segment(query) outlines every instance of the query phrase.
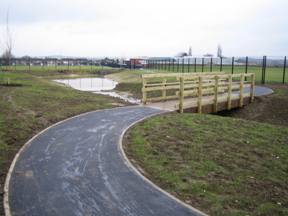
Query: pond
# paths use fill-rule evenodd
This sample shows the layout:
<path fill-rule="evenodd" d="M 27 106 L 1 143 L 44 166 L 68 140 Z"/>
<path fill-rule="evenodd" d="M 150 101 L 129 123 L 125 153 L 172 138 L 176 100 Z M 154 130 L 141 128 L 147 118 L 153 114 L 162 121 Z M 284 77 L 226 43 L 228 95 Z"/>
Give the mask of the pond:
<path fill-rule="evenodd" d="M 128 93 L 112 91 L 116 86 L 119 83 L 115 81 L 110 79 L 104 78 L 76 78 L 72 79 L 60 79 L 54 80 L 55 82 L 60 83 L 75 89 L 83 91 L 89 91 L 97 94 L 108 95 L 114 97 L 119 98 L 125 101 L 136 104 L 140 104 L 140 100 L 130 97 Z"/>

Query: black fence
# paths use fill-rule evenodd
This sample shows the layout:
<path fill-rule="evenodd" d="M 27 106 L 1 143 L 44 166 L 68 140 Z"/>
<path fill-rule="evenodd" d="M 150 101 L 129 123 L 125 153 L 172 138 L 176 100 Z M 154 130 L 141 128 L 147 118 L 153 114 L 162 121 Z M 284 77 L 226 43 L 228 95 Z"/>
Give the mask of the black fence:
<path fill-rule="evenodd" d="M 287 61 L 287 57 L 269 57 L 265 56 L 261 57 L 250 57 L 224 57 L 220 58 L 204 57 L 192 57 L 170 58 L 150 58 L 147 62 L 147 68 L 152 69 L 158 71 L 185 72 L 212 72 L 221 71 L 229 73 L 256 73 L 256 81 L 265 84 L 266 82 L 273 83 L 288 83 L 288 76 L 286 76 Z"/>
<path fill-rule="evenodd" d="M 78 69 L 92 69 L 96 66 L 104 67 L 121 68 L 129 68 L 138 69 L 144 67 L 140 65 L 133 64 L 129 61 L 120 61 L 117 59 L 111 59 L 107 58 L 101 59 L 77 58 L 40 58 L 24 57 L 22 58 L 9 58 L 11 59 L 4 58 L 0 58 L 0 70 L 4 71 L 21 70 L 30 71 L 32 67 L 33 69 L 37 68 L 37 70 L 69 70 L 74 67 L 74 70 L 78 65 Z"/>
<path fill-rule="evenodd" d="M 23 70 L 27 71 L 36 70 L 93 70 L 97 67 L 104 67 L 104 66 L 120 68 L 128 68 L 133 69 L 146 68 L 154 71 L 177 72 L 205 72 L 222 71 L 228 73 L 256 73 L 256 81 L 263 84 L 267 83 L 279 83 L 288 84 L 288 75 L 286 75 L 287 67 L 287 57 L 274 57 L 270 56 L 256 57 L 224 57 L 220 58 L 204 57 L 197 57 L 185 56 L 187 57 L 171 58 L 150 58 L 138 64 L 130 60 L 121 62 L 118 60 L 105 58 L 105 59 L 72 58 L 63 58 L 59 59 L 55 58 L 16 58 L 8 59 L 0 58 L 0 70 L 4 71 Z"/>

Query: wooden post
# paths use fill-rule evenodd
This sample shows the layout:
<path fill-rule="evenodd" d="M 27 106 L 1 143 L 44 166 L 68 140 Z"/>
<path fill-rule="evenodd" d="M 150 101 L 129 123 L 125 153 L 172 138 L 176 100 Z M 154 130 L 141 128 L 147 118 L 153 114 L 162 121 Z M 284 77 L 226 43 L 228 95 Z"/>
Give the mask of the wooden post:
<path fill-rule="evenodd" d="M 285 84 L 285 80 L 286 66 L 287 62 L 287 58 L 285 55 L 284 59 L 283 70 L 283 76 L 282 83 Z"/>
<path fill-rule="evenodd" d="M 253 74 L 255 73 L 251 74 L 251 80 L 250 95 L 250 102 L 253 102 L 254 100 L 254 95 L 255 81 L 255 74 Z"/>
<path fill-rule="evenodd" d="M 199 78 L 198 89 L 198 104 L 197 102 L 198 106 L 198 113 L 202 113 L 202 84 L 203 78 L 200 74 Z"/>
<path fill-rule="evenodd" d="M 29 72 L 31 72 L 31 61 L 29 57 Z"/>
<path fill-rule="evenodd" d="M 163 90 L 162 91 L 162 95 L 164 101 L 166 98 L 166 85 L 167 79 L 163 79 L 162 84 Z"/>
<path fill-rule="evenodd" d="M 184 95 L 184 79 L 182 75 L 180 78 L 180 92 L 179 97 L 180 95 L 179 102 L 179 109 L 180 113 L 183 113 L 184 107 L 183 109 Z"/>
<path fill-rule="evenodd" d="M 239 102 L 239 106 L 242 107 L 243 105 L 243 94 L 244 80 L 244 75 L 245 74 L 241 73 L 240 78 L 240 91 L 239 95 L 240 93 L 239 98 L 240 96 Z"/>
<path fill-rule="evenodd" d="M 147 97 L 146 86 L 147 82 L 145 78 L 142 78 L 142 100 L 143 104 L 146 104 L 147 102 Z"/>
<path fill-rule="evenodd" d="M 217 112 L 218 106 L 218 88 L 219 78 L 216 74 L 215 79 L 214 94 L 214 112 Z"/>
<path fill-rule="evenodd" d="M 231 101 L 232 87 L 232 75 L 229 75 L 228 84 L 228 92 L 227 103 L 228 101 L 227 105 L 227 109 L 230 110 L 231 108 Z"/>

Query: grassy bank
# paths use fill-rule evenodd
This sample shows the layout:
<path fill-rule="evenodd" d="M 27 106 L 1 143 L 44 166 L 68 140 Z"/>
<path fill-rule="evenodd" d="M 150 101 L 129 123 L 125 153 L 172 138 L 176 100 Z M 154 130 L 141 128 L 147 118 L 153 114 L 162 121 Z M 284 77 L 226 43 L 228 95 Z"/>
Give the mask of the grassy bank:
<path fill-rule="evenodd" d="M 20 147 L 30 138 L 35 134 L 52 124 L 68 117 L 85 112 L 93 110 L 116 107 L 125 104 L 117 99 L 100 95 L 79 91 L 64 87 L 51 81 L 47 78 L 71 76 L 68 74 L 64 74 L 60 72 L 45 72 L 45 74 L 41 74 L 37 71 L 37 77 L 35 74 L 19 72 L 0 72 L 0 195 L 3 191 L 4 181 L 7 171 L 14 156 Z M 2 204 L 0 204 L 0 215 L 3 215 Z M 6 85 L 8 78 L 10 81 L 10 85 Z"/>
<path fill-rule="evenodd" d="M 258 98 L 251 104 L 240 109 L 236 109 L 229 111 L 224 111 L 220 113 L 220 115 L 249 120 L 268 123 L 278 125 L 288 126 L 288 85 L 287 84 L 283 85 L 266 85 L 274 90 L 274 94 Z"/>
<path fill-rule="evenodd" d="M 125 151 L 136 165 L 141 167 L 145 175 L 150 178 L 164 189 L 178 197 L 187 203 L 212 215 L 288 215 L 288 189 L 287 185 L 288 173 L 288 128 L 284 127 L 244 120 L 210 115 L 186 114 L 169 114 L 150 119 L 138 124 L 128 131 L 124 140 Z"/>

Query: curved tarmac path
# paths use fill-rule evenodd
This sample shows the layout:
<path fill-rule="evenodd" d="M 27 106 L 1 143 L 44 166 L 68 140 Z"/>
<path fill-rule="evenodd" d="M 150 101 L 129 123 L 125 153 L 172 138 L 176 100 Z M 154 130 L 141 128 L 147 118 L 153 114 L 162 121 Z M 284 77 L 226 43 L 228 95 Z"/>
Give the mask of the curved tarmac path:
<path fill-rule="evenodd" d="M 9 204 L 12 215 L 42 215 L 65 215 L 70 216 L 74 215 L 129 216 L 142 216 L 155 215 L 160 216 L 200 215 L 199 212 L 182 204 L 147 182 L 143 177 L 139 176 L 126 160 L 122 153 L 122 149 L 120 145 L 122 134 L 130 125 L 146 117 L 164 112 L 156 109 L 138 106 L 132 106 L 92 112 L 65 121 L 50 128 L 34 138 L 25 149 L 21 152 L 11 175 L 9 187 Z"/>

